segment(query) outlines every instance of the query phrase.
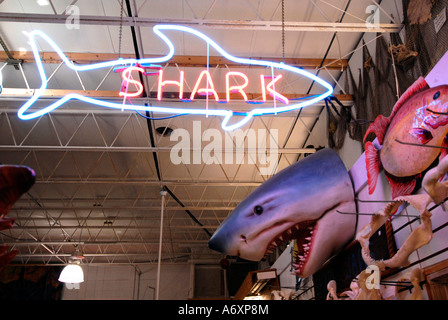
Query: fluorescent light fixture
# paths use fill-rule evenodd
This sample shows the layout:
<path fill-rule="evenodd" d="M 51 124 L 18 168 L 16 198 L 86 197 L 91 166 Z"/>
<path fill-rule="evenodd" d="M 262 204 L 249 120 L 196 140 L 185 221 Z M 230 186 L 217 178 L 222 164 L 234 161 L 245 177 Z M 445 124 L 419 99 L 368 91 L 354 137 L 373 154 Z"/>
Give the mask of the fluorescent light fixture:
<path fill-rule="evenodd" d="M 46 6 L 50 4 L 49 1 L 50 0 L 37 0 L 38 5 L 42 6 Z"/>

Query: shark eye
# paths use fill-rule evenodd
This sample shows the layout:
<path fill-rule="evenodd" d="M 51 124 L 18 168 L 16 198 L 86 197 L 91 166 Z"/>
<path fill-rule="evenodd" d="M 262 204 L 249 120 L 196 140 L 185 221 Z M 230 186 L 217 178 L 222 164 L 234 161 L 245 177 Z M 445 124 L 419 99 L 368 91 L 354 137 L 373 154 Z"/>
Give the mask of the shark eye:
<path fill-rule="evenodd" d="M 254 207 L 254 212 L 256 215 L 260 215 L 262 214 L 264 209 L 263 208 L 262 206 L 258 205 Z"/>

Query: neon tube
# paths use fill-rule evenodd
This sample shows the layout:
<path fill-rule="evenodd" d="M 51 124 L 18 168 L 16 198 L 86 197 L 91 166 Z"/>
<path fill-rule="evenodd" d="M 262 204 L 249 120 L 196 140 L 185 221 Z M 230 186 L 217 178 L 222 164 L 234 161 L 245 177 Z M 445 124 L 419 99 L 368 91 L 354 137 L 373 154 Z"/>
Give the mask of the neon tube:
<path fill-rule="evenodd" d="M 129 67 L 123 71 L 122 78 L 123 76 L 123 83 L 127 82 L 125 86 L 126 90 L 125 92 L 121 91 L 119 92 L 119 96 L 122 96 L 126 98 L 129 97 L 137 97 L 141 95 L 143 91 L 143 85 L 139 82 L 141 81 L 134 80 L 131 75 L 132 71 L 137 71 L 143 73 L 146 71 L 142 68 L 138 67 Z M 132 93 L 128 93 L 129 84 L 132 83 L 137 87 L 137 91 Z M 122 87 L 124 86 L 123 84 Z"/>
<path fill-rule="evenodd" d="M 226 75 L 226 98 L 227 102 L 230 102 L 230 92 L 238 92 L 243 96 L 243 100 L 247 102 L 248 98 L 246 93 L 245 93 L 243 89 L 247 86 L 249 82 L 248 78 L 244 73 L 240 72 L 228 72 Z M 238 76 L 244 79 L 244 84 L 235 86 L 230 86 L 230 77 L 233 76 Z"/>
<path fill-rule="evenodd" d="M 163 70 L 159 70 L 158 89 L 158 100 L 161 101 L 162 99 L 162 90 L 165 85 L 174 85 L 179 87 L 179 99 L 183 99 L 184 78 L 184 71 L 180 71 L 180 77 L 179 81 L 169 80 L 162 80 L 163 78 Z"/>
<path fill-rule="evenodd" d="M 217 93 L 215 89 L 214 88 L 214 84 L 210 74 L 208 70 L 203 70 L 200 74 L 197 80 L 193 90 L 191 93 L 190 100 L 194 100 L 196 93 L 201 94 L 208 95 L 213 94 L 216 101 L 219 102 L 219 98 Z M 200 84 L 201 83 L 204 76 L 206 77 L 207 87 L 205 88 L 199 88 Z"/>
<path fill-rule="evenodd" d="M 266 87 L 272 97 L 279 100 L 285 104 L 289 104 L 289 100 L 285 97 L 279 93 L 275 90 L 275 83 L 282 78 L 282 75 L 277 75 Z"/>
<path fill-rule="evenodd" d="M 155 58 L 133 59 L 120 59 L 86 65 L 74 65 L 51 38 L 41 31 L 35 30 L 29 33 L 31 46 L 41 81 L 41 86 L 34 91 L 34 95 L 18 110 L 18 117 L 23 120 L 29 120 L 43 115 L 57 108 L 69 100 L 73 99 L 107 108 L 126 110 L 150 111 L 158 113 L 203 115 L 224 117 L 221 125 L 224 130 L 233 130 L 242 126 L 255 116 L 285 112 L 309 106 L 326 98 L 334 92 L 330 84 L 316 76 L 302 69 L 276 62 L 241 58 L 233 56 L 228 53 L 215 42 L 203 33 L 189 27 L 177 25 L 157 25 L 153 27 L 154 33 L 168 46 L 168 53 L 164 56 Z M 96 99 L 73 93 L 69 93 L 60 99 L 39 110 L 31 111 L 30 109 L 37 100 L 45 91 L 47 87 L 47 79 L 36 43 L 37 37 L 47 42 L 60 57 L 65 65 L 69 68 L 79 72 L 112 67 L 124 66 L 149 65 L 167 62 L 174 56 L 174 46 L 170 39 L 162 32 L 173 31 L 184 32 L 196 36 L 204 41 L 226 59 L 244 65 L 263 66 L 288 71 L 311 79 L 326 89 L 325 93 L 312 97 L 308 100 L 279 106 L 275 108 L 255 108 L 243 114 L 239 111 L 238 115 L 245 115 L 244 119 L 232 124 L 228 124 L 235 112 L 225 109 L 177 108 L 153 105 L 149 106 L 135 105 L 128 103 L 117 103 Z M 209 89 L 197 89 L 197 93 L 215 94 L 210 86 Z M 279 99 L 279 95 L 271 88 L 270 93 Z M 217 95 L 214 100 L 218 100 Z"/>

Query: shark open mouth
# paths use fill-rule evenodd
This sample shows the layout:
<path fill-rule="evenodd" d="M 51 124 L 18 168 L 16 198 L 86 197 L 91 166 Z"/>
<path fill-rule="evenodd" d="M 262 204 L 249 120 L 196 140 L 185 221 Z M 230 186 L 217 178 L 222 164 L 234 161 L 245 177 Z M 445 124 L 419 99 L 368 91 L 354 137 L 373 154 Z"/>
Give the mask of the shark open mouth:
<path fill-rule="evenodd" d="M 295 273 L 299 274 L 304 269 L 305 265 L 309 258 L 312 247 L 313 237 L 317 228 L 317 220 L 307 220 L 299 223 L 284 231 L 275 237 L 267 248 L 265 253 L 265 257 L 274 251 L 277 247 L 283 243 L 288 242 L 292 240 L 296 240 L 297 249 L 295 252 L 293 266 Z"/>

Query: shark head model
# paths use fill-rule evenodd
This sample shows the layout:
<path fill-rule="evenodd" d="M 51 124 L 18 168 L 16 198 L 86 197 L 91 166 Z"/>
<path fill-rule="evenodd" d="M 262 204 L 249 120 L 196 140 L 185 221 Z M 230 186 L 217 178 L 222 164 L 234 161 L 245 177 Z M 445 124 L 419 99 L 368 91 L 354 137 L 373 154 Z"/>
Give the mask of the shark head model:
<path fill-rule="evenodd" d="M 326 261 L 332 257 L 354 238 L 356 223 L 356 216 L 336 212 L 355 212 L 354 192 L 351 180 L 345 167 L 338 155 L 332 149 L 323 149 L 283 170 L 265 182 L 244 199 L 223 222 L 213 235 L 209 242 L 209 248 L 233 256 L 238 256 L 247 260 L 258 261 L 277 246 L 286 241 L 296 240 L 298 249 L 293 266 L 297 275 L 303 278 L 310 276 L 320 269 Z"/>
<path fill-rule="evenodd" d="M 187 114 L 223 117 L 222 126 L 223 130 L 233 130 L 247 123 L 252 117 L 267 114 L 276 114 L 310 106 L 330 96 L 333 92 L 333 87 L 325 81 L 314 75 L 302 69 L 282 63 L 269 61 L 236 57 L 230 54 L 205 34 L 186 26 L 164 24 L 154 26 L 153 31 L 169 49 L 165 56 L 137 59 L 122 59 L 82 65 L 72 63 L 54 41 L 47 35 L 41 31 L 35 30 L 29 33 L 30 42 L 41 81 L 41 86 L 35 90 L 33 96 L 18 110 L 18 117 L 23 120 L 33 119 L 52 111 L 71 100 L 77 100 L 106 108 L 137 111 L 147 111 L 174 115 L 179 114 Z M 265 67 L 272 75 L 279 70 L 308 78 L 326 89 L 324 93 L 310 96 L 273 107 L 257 107 L 245 112 L 236 112 L 227 108 L 206 108 L 202 106 L 195 108 L 190 108 L 185 105 L 181 107 L 165 106 L 155 104 L 135 104 L 123 99 L 123 103 L 101 100 L 74 92 L 70 92 L 56 101 L 37 110 L 36 105 L 32 111 L 34 103 L 45 93 L 49 79 L 46 74 L 36 40 L 43 41 L 52 48 L 61 59 L 64 65 L 76 72 L 84 72 L 106 68 L 112 68 L 123 71 L 127 69 L 144 70 L 135 66 L 156 66 L 161 63 L 166 64 L 174 56 L 175 46 L 169 37 L 163 33 L 167 31 L 175 31 L 189 34 L 202 40 L 219 55 L 242 66 L 258 66 Z M 273 87 L 278 78 L 276 77 L 265 87 L 276 100 L 281 96 Z M 239 121 L 230 125 L 230 121 L 234 116 L 241 117 Z M 235 86 L 236 90 L 242 90 L 240 86 Z"/>

